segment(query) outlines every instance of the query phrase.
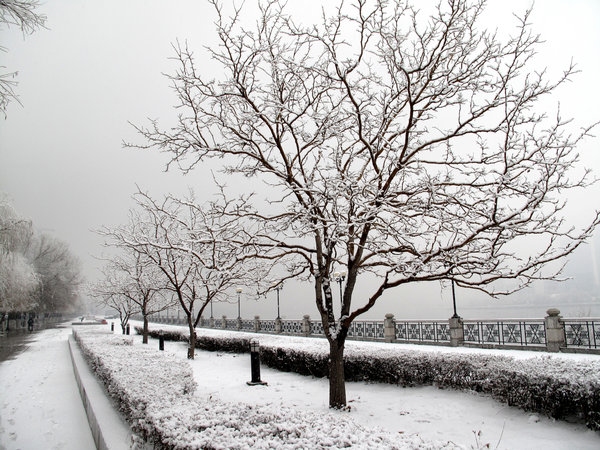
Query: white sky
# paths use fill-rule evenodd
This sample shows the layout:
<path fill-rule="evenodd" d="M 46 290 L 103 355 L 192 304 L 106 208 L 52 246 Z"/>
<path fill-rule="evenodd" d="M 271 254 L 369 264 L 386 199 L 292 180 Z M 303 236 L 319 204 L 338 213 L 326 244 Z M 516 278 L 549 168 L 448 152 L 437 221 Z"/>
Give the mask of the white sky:
<path fill-rule="evenodd" d="M 53 234 L 69 243 L 83 263 L 85 275 L 92 280 L 98 276 L 99 263 L 91 257 L 101 253 L 101 239 L 91 231 L 103 225 L 116 225 L 125 221 L 136 183 L 157 197 L 165 193 L 184 193 L 190 185 L 199 197 L 212 190 L 210 179 L 197 171 L 185 177 L 176 171 L 163 173 L 165 157 L 157 153 L 121 149 L 121 141 L 137 138 L 128 121 L 142 124 L 147 116 L 168 122 L 175 113 L 172 107 L 175 99 L 163 74 L 175 68 L 171 43 L 177 39 L 186 40 L 201 54 L 203 46 L 214 42 L 211 10 L 204 1 L 181 0 L 170 2 L 140 0 L 126 1 L 61 0 L 45 3 L 39 10 L 48 16 L 47 28 L 24 38 L 18 29 L 0 29 L 0 44 L 9 50 L 0 54 L 0 65 L 19 72 L 17 91 L 23 106 L 13 103 L 9 106 L 7 120 L 0 119 L 0 191 L 6 192 L 20 214 L 30 218 L 39 230 Z M 582 72 L 567 86 L 560 89 L 549 108 L 554 108 L 559 99 L 564 117 L 574 116 L 576 126 L 600 120 L 597 75 L 600 71 L 600 2 L 593 0 L 540 0 L 530 20 L 547 42 L 538 58 L 553 71 L 566 67 L 573 57 Z M 384 312 L 393 312 L 397 317 L 424 318 L 442 318 L 451 316 L 450 296 L 437 285 L 406 289 L 389 294 L 372 312 L 373 318 L 383 318 Z M 317 316 L 309 286 L 288 286 L 282 293 L 282 316 L 297 317 L 305 313 Z M 505 32 L 511 11 L 522 12 L 528 3 L 516 0 L 491 0 L 487 18 L 489 26 Z M 582 262 L 572 272 L 596 286 L 596 303 L 600 303 L 597 264 L 600 246 L 596 240 L 596 246 L 584 248 L 576 260 Z M 600 207 L 600 190 L 598 186 L 571 199 L 572 221 L 581 223 L 590 217 L 591 209 Z M 600 173 L 599 137 L 587 141 L 581 149 L 583 162 Z M 542 315 L 549 306 L 562 306 L 549 300 L 532 310 L 506 310 L 502 316 Z M 481 307 L 489 307 L 489 300 L 481 300 L 470 309 L 463 310 L 465 317 L 483 316 Z M 298 11 L 316 11 L 321 1 L 304 1 Z M 571 315 L 590 311 L 600 316 L 600 309 L 584 305 L 571 310 Z M 247 304 L 244 308 L 247 316 L 263 312 L 263 306 Z M 214 314 L 236 315 L 236 308 L 219 305 Z M 575 292 L 578 286 L 575 280 L 562 285 L 558 291 Z M 275 294 L 264 305 L 272 315 Z M 459 292 L 459 297 L 482 298 L 480 294 Z M 217 73 L 212 61 L 206 60 L 205 70 Z M 540 286 L 536 291 L 550 293 L 555 288 Z"/>

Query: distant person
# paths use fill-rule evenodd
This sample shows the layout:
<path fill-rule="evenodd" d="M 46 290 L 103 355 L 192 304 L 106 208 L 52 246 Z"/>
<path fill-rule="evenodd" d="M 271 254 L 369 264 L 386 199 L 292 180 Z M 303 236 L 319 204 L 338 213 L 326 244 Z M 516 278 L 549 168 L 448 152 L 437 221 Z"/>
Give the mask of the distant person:
<path fill-rule="evenodd" d="M 28 322 L 28 331 L 31 332 L 33 331 L 34 325 L 34 319 L 31 317 L 29 317 Z"/>

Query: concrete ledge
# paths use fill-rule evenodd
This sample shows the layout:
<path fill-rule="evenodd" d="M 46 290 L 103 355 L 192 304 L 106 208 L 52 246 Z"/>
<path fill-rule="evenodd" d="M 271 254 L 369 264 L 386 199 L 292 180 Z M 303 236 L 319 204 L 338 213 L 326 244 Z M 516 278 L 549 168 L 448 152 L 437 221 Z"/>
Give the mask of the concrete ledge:
<path fill-rule="evenodd" d="M 95 443 L 98 450 L 111 450 L 130 449 L 132 441 L 132 432 L 121 415 L 113 406 L 104 387 L 100 383 L 92 372 L 84 358 L 73 336 L 69 336 L 68 343 L 72 361 L 74 373 Z"/>

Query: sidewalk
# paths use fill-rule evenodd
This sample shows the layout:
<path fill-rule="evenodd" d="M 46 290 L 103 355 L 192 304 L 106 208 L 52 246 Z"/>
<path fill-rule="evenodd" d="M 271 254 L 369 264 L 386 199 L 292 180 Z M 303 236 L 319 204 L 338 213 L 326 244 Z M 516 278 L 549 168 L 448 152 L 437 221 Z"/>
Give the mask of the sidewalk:
<path fill-rule="evenodd" d="M 45 449 L 86 450 L 96 449 L 76 382 L 67 341 L 72 329 L 69 327 L 48 329 L 36 333 L 24 352 L 18 354 L 13 358 L 0 363 L 0 449 L 13 450 Z"/>

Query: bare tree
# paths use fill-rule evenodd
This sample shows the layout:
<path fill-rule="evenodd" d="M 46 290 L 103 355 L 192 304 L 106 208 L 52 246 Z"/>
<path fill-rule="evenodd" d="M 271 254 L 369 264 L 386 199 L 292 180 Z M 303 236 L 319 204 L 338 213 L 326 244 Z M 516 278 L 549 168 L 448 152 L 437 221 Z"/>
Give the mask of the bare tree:
<path fill-rule="evenodd" d="M 23 34 L 31 34 L 37 29 L 44 26 L 46 16 L 42 14 L 37 13 L 36 10 L 39 6 L 39 2 L 35 0 L 0 0 L 0 26 L 15 26 L 19 28 Z M 16 72 L 9 73 L 0 73 L 0 110 L 6 117 L 6 109 L 10 100 L 16 100 L 18 103 L 18 98 L 14 91 Z M 6 48 L 0 46 L 0 52 L 7 52 Z M 3 65 L 0 69 L 6 69 Z"/>
<path fill-rule="evenodd" d="M 117 312 L 119 316 L 122 334 L 125 334 L 127 325 L 130 319 L 135 313 L 139 311 L 138 297 L 139 293 L 132 284 L 130 279 L 114 264 L 109 264 L 103 268 L 103 278 L 95 283 L 88 286 L 89 294 L 96 299 L 97 303 L 101 306 L 109 308 Z"/>
<path fill-rule="evenodd" d="M 174 295 L 185 315 L 190 335 L 188 353 L 188 358 L 194 359 L 196 336 L 195 330 L 205 309 L 211 302 L 226 300 L 235 286 L 249 279 L 249 274 L 253 273 L 244 262 L 245 247 L 238 244 L 243 241 L 244 230 L 237 225 L 238 219 L 229 217 L 223 213 L 228 208 L 220 209 L 210 204 L 200 206 L 193 200 L 181 200 L 168 196 L 161 202 L 157 202 L 144 193 L 140 192 L 135 196 L 139 209 L 131 211 L 130 223 L 114 230 L 106 229 L 100 232 L 109 239 L 109 244 L 137 252 L 146 261 L 151 262 L 162 275 L 165 289 Z"/>
<path fill-rule="evenodd" d="M 440 3 L 430 17 L 424 17 L 406 1 L 341 1 L 333 15 L 324 14 L 320 25 L 300 26 L 286 13 L 284 1 L 262 1 L 254 28 L 243 27 L 239 8 L 229 18 L 215 0 L 216 29 L 221 45 L 206 50 L 223 69 L 223 79 L 205 78 L 187 45 L 174 45 L 180 69 L 170 77 L 178 97 L 178 124 L 164 131 L 156 121 L 145 127 L 136 127 L 146 142 L 129 146 L 158 149 L 169 154 L 173 163 L 187 171 L 209 158 L 223 158 L 225 173 L 261 179 L 270 185 L 270 203 L 242 213 L 250 222 L 262 224 L 252 244 L 257 257 L 296 259 L 289 269 L 295 274 L 307 274 L 314 284 L 316 303 L 330 347 L 330 407 L 346 405 L 343 365 L 344 346 L 350 323 L 373 306 L 386 290 L 410 283 L 449 279 L 460 286 L 498 295 L 521 289 L 535 280 L 558 278 L 561 269 L 549 270 L 546 265 L 568 255 L 589 236 L 598 222 L 598 213 L 584 229 L 576 230 L 564 220 L 565 192 L 589 185 L 589 174 L 572 175 L 578 159 L 575 146 L 590 132 L 591 127 L 573 133 L 559 113 L 552 119 L 535 107 L 575 73 L 575 66 L 568 67 L 557 80 L 549 80 L 545 70 L 535 70 L 531 64 L 541 39 L 529 29 L 527 12 L 517 20 L 513 35 L 505 39 L 478 27 L 485 1 L 455 0 Z M 333 307 L 331 282 L 334 271 L 347 271 L 340 310 Z M 353 306 L 353 293 L 362 275 L 377 279 L 370 296 Z"/>

